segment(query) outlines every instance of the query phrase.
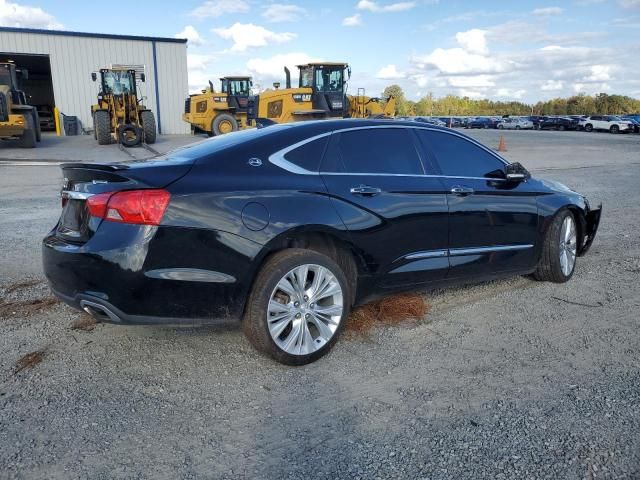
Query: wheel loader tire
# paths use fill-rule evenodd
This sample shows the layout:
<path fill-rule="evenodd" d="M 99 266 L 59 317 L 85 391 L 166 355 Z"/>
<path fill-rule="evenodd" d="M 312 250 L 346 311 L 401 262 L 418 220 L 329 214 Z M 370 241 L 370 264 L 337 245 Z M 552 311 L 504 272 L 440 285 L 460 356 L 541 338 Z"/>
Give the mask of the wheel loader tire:
<path fill-rule="evenodd" d="M 140 113 L 140 117 L 144 133 L 144 139 L 145 143 L 150 144 L 155 143 L 157 134 L 155 118 L 153 112 L 149 111 L 144 111 Z"/>
<path fill-rule="evenodd" d="M 214 119 L 212 123 L 212 130 L 215 136 L 220 135 L 238 130 L 238 123 L 234 116 L 228 113 L 219 113 Z"/>
<path fill-rule="evenodd" d="M 34 123 L 33 115 L 30 114 L 26 115 L 25 114 L 27 126 L 19 140 L 19 146 L 22 148 L 32 148 L 36 147 L 37 140 L 36 131 L 36 127 Z"/>
<path fill-rule="evenodd" d="M 35 127 L 36 137 L 36 141 L 39 142 L 41 141 L 41 131 L 38 113 L 36 109 L 33 109 L 33 118 Z"/>
<path fill-rule="evenodd" d="M 110 144 L 112 139 L 111 134 L 111 122 L 109 114 L 107 111 L 96 111 L 94 114 L 94 127 L 95 135 L 99 145 L 106 145 Z"/>

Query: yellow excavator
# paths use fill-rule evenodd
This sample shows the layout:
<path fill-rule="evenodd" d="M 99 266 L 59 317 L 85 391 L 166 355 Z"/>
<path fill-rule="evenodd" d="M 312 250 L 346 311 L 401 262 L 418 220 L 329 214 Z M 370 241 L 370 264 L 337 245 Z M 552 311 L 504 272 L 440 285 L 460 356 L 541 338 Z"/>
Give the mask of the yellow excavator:
<path fill-rule="evenodd" d="M 91 110 L 94 126 L 94 136 L 100 145 L 110 144 L 114 139 L 118 144 L 129 147 L 141 144 L 153 144 L 156 140 L 156 126 L 154 114 L 143 105 L 138 97 L 136 81 L 136 72 L 132 69 L 110 69 L 104 68 L 99 70 L 100 78 L 100 88 L 97 98 L 97 103 L 91 106 Z M 95 82 L 98 78 L 98 74 L 94 71 L 91 78 Z M 140 81 L 145 82 L 145 76 L 143 72 L 140 76 Z"/>
<path fill-rule="evenodd" d="M 40 125 L 36 108 L 28 104 L 25 93 L 18 88 L 18 74 L 24 79 L 28 79 L 28 72 L 24 69 L 17 69 L 14 63 L 0 63 L 0 140 L 17 139 L 17 145 L 24 148 L 34 148 L 41 138 Z"/>
<path fill-rule="evenodd" d="M 353 118 L 390 118 L 395 117 L 396 101 L 392 95 L 387 98 L 375 97 L 366 97 L 364 88 L 358 88 L 357 96 L 347 96 L 349 105 L 348 117 Z"/>

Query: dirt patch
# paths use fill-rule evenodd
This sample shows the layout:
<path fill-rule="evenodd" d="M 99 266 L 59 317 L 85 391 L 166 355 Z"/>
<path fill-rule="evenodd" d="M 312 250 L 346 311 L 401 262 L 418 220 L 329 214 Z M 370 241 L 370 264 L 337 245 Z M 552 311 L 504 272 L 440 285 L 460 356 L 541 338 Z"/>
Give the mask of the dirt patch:
<path fill-rule="evenodd" d="M 37 351 L 26 354 L 17 361 L 15 371 L 14 373 L 16 374 L 28 368 L 33 368 L 38 364 L 42 362 L 45 353 L 43 349 L 42 351 Z"/>
<path fill-rule="evenodd" d="M 92 317 L 88 315 L 82 315 L 81 317 L 73 322 L 70 329 L 75 330 L 92 331 L 96 326 L 98 324 L 97 320 Z"/>
<path fill-rule="evenodd" d="M 48 309 L 59 302 L 54 296 L 49 296 L 47 297 L 21 301 L 10 302 L 4 303 L 0 303 L 0 317 L 5 317 L 26 315 L 30 315 L 41 312 Z"/>
<path fill-rule="evenodd" d="M 430 311 L 431 306 L 421 295 L 415 294 L 403 294 L 386 297 L 377 301 L 369 303 L 355 309 L 351 314 L 346 325 L 346 332 L 353 334 L 364 334 L 368 332 L 372 329 L 384 325 L 396 325 L 410 320 L 417 321 L 423 318 Z"/>

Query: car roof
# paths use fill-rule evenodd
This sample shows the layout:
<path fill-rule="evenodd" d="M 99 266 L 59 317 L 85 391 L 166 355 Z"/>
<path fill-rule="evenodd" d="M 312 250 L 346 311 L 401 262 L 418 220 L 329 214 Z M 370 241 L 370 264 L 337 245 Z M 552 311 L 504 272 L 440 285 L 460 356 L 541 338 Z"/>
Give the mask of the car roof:
<path fill-rule="evenodd" d="M 303 134 L 307 133 L 312 134 L 320 134 L 342 129 L 368 127 L 373 126 L 401 126 L 414 127 L 427 125 L 431 128 L 448 131 L 448 128 L 434 125 L 417 122 L 413 120 L 377 119 L 328 119 L 326 120 L 315 120 L 285 124 L 279 124 L 287 127 L 287 131 Z"/>

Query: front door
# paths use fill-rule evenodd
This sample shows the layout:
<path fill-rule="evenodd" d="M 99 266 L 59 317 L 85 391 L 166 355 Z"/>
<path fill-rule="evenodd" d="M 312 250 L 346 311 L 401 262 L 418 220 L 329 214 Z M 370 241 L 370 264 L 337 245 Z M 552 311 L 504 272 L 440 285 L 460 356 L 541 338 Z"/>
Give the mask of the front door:
<path fill-rule="evenodd" d="M 374 275 L 383 275 L 383 287 L 392 287 L 427 282 L 445 277 L 449 266 L 447 255 L 447 230 L 448 215 L 446 191 L 440 179 L 433 176 L 427 177 L 420 157 L 417 139 L 411 129 L 392 127 L 370 127 L 346 130 L 332 135 L 323 159 L 322 176 L 338 212 L 350 233 L 354 244 L 368 254 L 365 259 Z"/>
<path fill-rule="evenodd" d="M 538 224 L 536 193 L 534 182 L 506 182 L 504 172 L 505 162 L 488 150 L 466 138 L 451 132 L 428 130 L 420 130 L 419 135 L 425 148 L 433 157 L 440 169 L 447 192 L 449 212 L 449 234 L 450 278 L 471 275 L 489 275 L 500 272 L 522 271 L 533 267 Z"/>

